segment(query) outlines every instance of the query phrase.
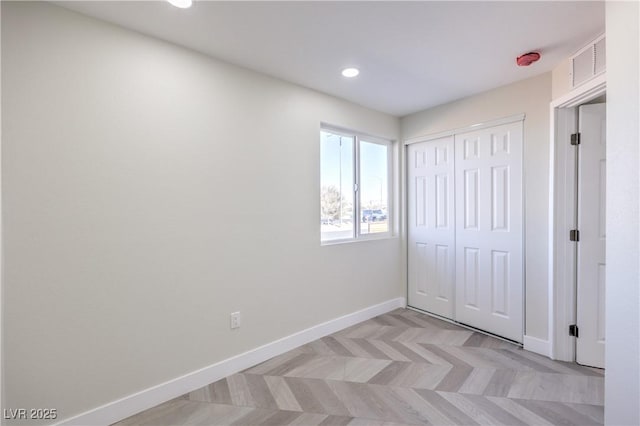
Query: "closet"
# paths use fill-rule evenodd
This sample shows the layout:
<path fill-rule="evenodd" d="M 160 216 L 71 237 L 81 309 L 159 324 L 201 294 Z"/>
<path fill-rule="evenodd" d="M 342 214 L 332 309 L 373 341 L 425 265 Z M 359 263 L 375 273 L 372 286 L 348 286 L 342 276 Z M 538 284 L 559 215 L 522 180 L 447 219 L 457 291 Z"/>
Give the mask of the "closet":
<path fill-rule="evenodd" d="M 523 267 L 523 168 L 522 163 L 523 121 L 519 120 L 494 126 L 462 132 L 408 144 L 406 149 L 408 229 L 408 305 L 415 308 L 519 342 L 523 339 L 524 274 Z"/>

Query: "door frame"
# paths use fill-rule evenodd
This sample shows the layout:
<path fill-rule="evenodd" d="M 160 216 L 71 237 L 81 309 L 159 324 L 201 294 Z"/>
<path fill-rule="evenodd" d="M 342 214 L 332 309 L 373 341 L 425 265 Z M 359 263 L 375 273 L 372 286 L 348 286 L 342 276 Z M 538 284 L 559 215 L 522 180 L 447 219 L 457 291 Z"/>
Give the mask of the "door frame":
<path fill-rule="evenodd" d="M 595 78 L 550 103 L 550 159 L 549 194 L 549 268 L 548 287 L 549 309 L 549 354 L 552 359 L 567 361 L 575 361 L 575 337 L 569 336 L 568 327 L 576 321 L 577 296 L 575 281 L 577 264 L 575 243 L 569 241 L 568 231 L 576 226 L 575 183 L 576 158 L 571 149 L 570 134 L 577 132 L 577 107 L 606 93 L 606 72 Z"/>
<path fill-rule="evenodd" d="M 526 116 L 525 112 L 513 115 L 486 121 L 444 131 L 411 138 L 402 141 L 400 173 L 402 177 L 401 182 L 401 204 L 403 207 L 401 231 L 405 241 L 402 245 L 403 255 L 405 267 L 404 270 L 404 276 L 406 300 L 406 307 L 423 312 L 422 310 L 410 306 L 409 301 L 409 267 L 408 248 L 409 244 L 408 231 L 408 203 L 407 182 L 408 178 L 407 155 L 409 145 L 417 143 L 425 142 L 467 132 L 480 130 L 505 124 L 517 122 L 524 122 Z M 526 265 L 525 258 L 526 254 L 525 250 L 526 244 L 525 236 L 526 224 L 526 208 L 525 197 L 523 195 L 522 236 L 522 250 L 523 272 L 522 280 L 523 284 L 522 307 L 523 311 L 523 340 L 526 335 L 526 282 L 525 277 Z M 523 179 L 522 186 L 523 194 L 525 190 L 526 163 L 524 160 L 524 133 L 523 135 L 523 147 L 522 170 Z M 458 324 L 455 320 L 450 320 L 432 313 L 426 312 L 429 315 L 444 319 L 453 323 Z M 455 307 L 454 309 L 454 319 L 455 317 Z M 499 338 L 504 340 L 504 338 L 497 336 Z"/>

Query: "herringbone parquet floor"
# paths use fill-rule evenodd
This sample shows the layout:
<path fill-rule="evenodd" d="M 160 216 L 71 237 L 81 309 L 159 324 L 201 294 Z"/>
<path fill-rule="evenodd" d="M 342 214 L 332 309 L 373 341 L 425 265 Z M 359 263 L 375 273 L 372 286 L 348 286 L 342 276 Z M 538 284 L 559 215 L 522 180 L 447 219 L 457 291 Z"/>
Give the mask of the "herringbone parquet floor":
<path fill-rule="evenodd" d="M 516 346 L 409 310 L 398 309 L 310 343 L 239 373 L 122 421 L 118 425 L 361 425 L 418 425 L 427 424 L 450 425 L 591 425 L 603 423 L 604 371 L 552 360 L 523 350 Z"/>

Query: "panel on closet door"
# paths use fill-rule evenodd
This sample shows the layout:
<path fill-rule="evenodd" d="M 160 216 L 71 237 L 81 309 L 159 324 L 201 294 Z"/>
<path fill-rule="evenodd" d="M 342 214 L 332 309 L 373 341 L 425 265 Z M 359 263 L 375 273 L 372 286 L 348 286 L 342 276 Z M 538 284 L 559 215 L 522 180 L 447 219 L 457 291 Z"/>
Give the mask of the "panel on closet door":
<path fill-rule="evenodd" d="M 450 177 L 446 174 L 437 174 L 435 178 L 435 227 L 440 228 L 446 228 L 449 224 L 449 208 L 448 204 L 449 192 L 449 186 L 448 181 Z"/>
<path fill-rule="evenodd" d="M 498 131 L 496 132 L 492 132 L 490 136 L 491 140 L 491 155 L 494 156 L 501 154 L 509 154 L 510 144 L 510 135 L 508 131 L 502 132 Z"/>
<path fill-rule="evenodd" d="M 451 287 L 449 277 L 450 273 L 449 268 L 450 261 L 449 260 L 450 246 L 439 244 L 435 246 L 435 275 L 437 287 L 436 297 L 444 301 L 450 301 L 450 293 Z"/>
<path fill-rule="evenodd" d="M 426 167 L 427 163 L 427 154 L 426 150 L 422 151 L 415 151 L 414 154 L 415 164 L 414 168 L 422 168 Z"/>
<path fill-rule="evenodd" d="M 509 313 L 508 312 L 509 300 L 508 300 L 510 284 L 509 269 L 509 253 L 495 250 L 491 252 L 491 293 L 492 297 L 491 312 L 495 314 L 508 317 Z"/>
<path fill-rule="evenodd" d="M 408 274 L 408 305 L 449 318 L 453 318 L 454 296 L 455 241 L 454 190 L 454 142 L 453 137 L 439 139 L 410 145 L 407 148 L 408 242 L 409 269 Z"/>
<path fill-rule="evenodd" d="M 416 268 L 415 272 L 416 276 L 416 292 L 423 295 L 427 295 L 428 266 L 427 249 L 427 244 L 421 243 L 415 243 L 415 261 Z"/>
<path fill-rule="evenodd" d="M 467 229 L 477 229 L 479 221 L 478 200 L 478 187 L 479 169 L 471 169 L 469 170 L 464 170 L 464 181 L 462 190 L 463 192 L 463 198 L 464 228 Z"/>
<path fill-rule="evenodd" d="M 449 152 L 449 147 L 445 146 L 436 146 L 435 149 L 435 165 L 437 166 L 442 165 L 446 165 L 448 160 Z"/>
<path fill-rule="evenodd" d="M 455 320 L 522 343 L 523 333 L 523 280 L 522 137 L 522 121 L 456 135 L 455 140 L 456 195 L 456 259 L 456 286 Z"/>
<path fill-rule="evenodd" d="M 414 217 L 415 219 L 415 223 L 414 227 L 423 227 L 427 225 L 427 203 L 426 199 L 427 187 L 427 180 L 426 176 L 416 176 L 414 179 L 414 186 L 415 190 L 414 194 L 415 208 Z"/>
<path fill-rule="evenodd" d="M 476 248 L 464 247 L 462 260 L 463 278 L 462 276 L 463 290 L 462 296 L 465 309 L 468 308 L 478 309 L 478 297 L 479 291 L 478 287 L 479 281 L 479 250 Z"/>
<path fill-rule="evenodd" d="M 507 231 L 509 223 L 509 167 L 506 166 L 491 167 L 491 187 L 492 209 L 491 213 L 492 221 L 492 231 Z"/>
<path fill-rule="evenodd" d="M 462 143 L 464 151 L 464 159 L 466 160 L 479 159 L 479 138 L 472 136 L 471 137 L 463 138 L 463 143 Z"/>

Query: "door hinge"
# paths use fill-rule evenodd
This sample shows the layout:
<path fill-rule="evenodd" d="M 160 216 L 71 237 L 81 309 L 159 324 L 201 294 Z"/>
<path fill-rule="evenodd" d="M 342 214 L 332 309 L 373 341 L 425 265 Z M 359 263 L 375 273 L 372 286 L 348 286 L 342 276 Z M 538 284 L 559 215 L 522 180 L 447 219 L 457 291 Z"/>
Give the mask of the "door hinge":
<path fill-rule="evenodd" d="M 574 230 L 570 230 L 570 235 L 569 237 L 571 242 L 578 242 L 580 238 L 580 234 L 579 230 L 575 229 Z"/>
<path fill-rule="evenodd" d="M 577 338 L 579 337 L 579 333 L 578 326 L 575 324 L 571 324 L 573 325 L 569 325 L 569 335 Z"/>
<path fill-rule="evenodd" d="M 575 134 L 571 134 L 571 145 L 579 145 L 580 143 L 580 133 L 573 133 Z"/>

